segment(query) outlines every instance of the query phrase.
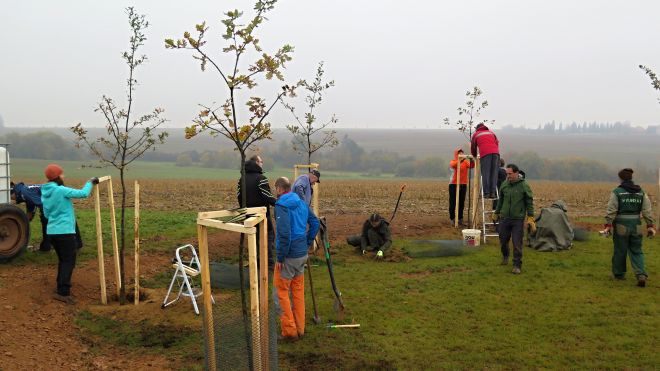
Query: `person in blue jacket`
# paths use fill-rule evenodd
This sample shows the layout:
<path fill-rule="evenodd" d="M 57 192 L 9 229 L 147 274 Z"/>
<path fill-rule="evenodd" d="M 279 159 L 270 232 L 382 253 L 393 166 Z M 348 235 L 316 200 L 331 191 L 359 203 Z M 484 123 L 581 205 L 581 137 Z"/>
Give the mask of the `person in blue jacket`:
<path fill-rule="evenodd" d="M 312 187 L 315 183 L 320 182 L 320 172 L 315 169 L 310 171 L 310 173 L 301 175 L 295 180 L 293 186 L 293 191 L 308 205 L 306 206 L 311 206 L 313 191 Z"/>
<path fill-rule="evenodd" d="M 76 236 L 76 222 L 72 199 L 79 198 L 87 198 L 90 194 L 94 184 L 98 184 L 98 178 L 94 177 L 87 181 L 82 189 L 75 189 L 64 186 L 64 171 L 58 164 L 50 164 L 43 170 L 48 182 L 41 187 L 41 199 L 45 216 L 48 220 L 47 229 L 47 234 L 58 257 L 57 290 L 53 298 L 71 305 L 75 303 L 71 295 L 71 280 L 76 261 L 76 256 L 78 244 Z"/>
<path fill-rule="evenodd" d="M 15 184 L 12 181 L 11 186 L 11 198 L 18 204 L 25 203 L 28 220 L 31 222 L 33 220 L 36 210 L 39 209 L 39 214 L 42 230 L 42 241 L 40 244 L 38 251 L 43 252 L 47 252 L 51 250 L 51 246 L 46 229 L 48 221 L 44 214 L 41 199 L 41 185 L 39 184 L 26 185 L 22 182 Z"/>
<path fill-rule="evenodd" d="M 305 329 L 304 273 L 304 267 L 307 260 L 308 248 L 315 240 L 319 227 L 319 221 L 306 203 L 295 193 L 291 191 L 290 181 L 285 177 L 276 179 L 275 188 L 278 199 L 275 205 L 276 227 L 276 261 L 274 275 L 274 285 L 277 291 L 277 297 L 280 305 L 281 335 L 285 340 L 294 341 L 304 335 Z"/>

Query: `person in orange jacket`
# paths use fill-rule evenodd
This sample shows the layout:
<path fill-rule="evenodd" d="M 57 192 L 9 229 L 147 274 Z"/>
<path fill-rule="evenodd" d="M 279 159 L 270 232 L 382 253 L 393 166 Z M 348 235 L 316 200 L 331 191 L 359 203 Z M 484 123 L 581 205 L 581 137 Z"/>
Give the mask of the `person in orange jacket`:
<path fill-rule="evenodd" d="M 463 212 L 465 199 L 467 191 L 468 173 L 470 168 L 474 168 L 475 164 L 470 155 L 466 158 L 460 160 L 460 178 L 458 182 L 459 201 L 458 214 L 459 224 L 463 226 Z M 454 158 L 450 162 L 450 167 L 452 171 L 452 174 L 449 186 L 449 213 L 452 226 L 455 221 L 457 182 L 457 175 L 459 163 L 459 155 L 463 155 L 463 149 L 457 148 L 454 152 Z"/>

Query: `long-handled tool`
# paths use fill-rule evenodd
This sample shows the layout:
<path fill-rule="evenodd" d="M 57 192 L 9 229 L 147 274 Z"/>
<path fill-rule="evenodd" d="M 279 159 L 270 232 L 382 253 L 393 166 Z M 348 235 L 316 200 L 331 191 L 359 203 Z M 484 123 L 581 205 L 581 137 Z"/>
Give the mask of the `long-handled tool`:
<path fill-rule="evenodd" d="M 330 252 L 330 245 L 326 221 L 325 217 L 320 219 L 320 231 L 324 249 L 326 261 L 333 291 L 335 295 L 335 299 L 333 307 L 336 312 L 338 316 L 338 320 L 342 320 L 344 316 L 344 311 L 345 307 L 342 299 L 342 295 L 336 284 L 334 276 L 333 267 Z"/>
<path fill-rule="evenodd" d="M 313 304 L 314 314 L 313 320 L 315 324 L 319 324 L 321 323 L 321 319 L 319 315 L 315 298 L 315 292 L 313 284 L 311 267 L 311 263 L 309 257 L 307 260 L 307 268 L 309 283 L 312 299 Z"/>
<path fill-rule="evenodd" d="M 395 216 L 398 209 L 401 198 L 406 186 L 406 184 L 403 184 L 401 187 L 400 191 L 395 207 L 392 215 L 389 222 L 391 223 Z"/>

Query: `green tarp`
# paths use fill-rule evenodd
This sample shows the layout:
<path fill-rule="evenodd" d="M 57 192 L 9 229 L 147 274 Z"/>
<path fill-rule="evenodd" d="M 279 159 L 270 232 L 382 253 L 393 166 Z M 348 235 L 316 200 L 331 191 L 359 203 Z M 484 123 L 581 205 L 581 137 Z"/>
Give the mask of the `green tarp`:
<path fill-rule="evenodd" d="M 571 248 L 574 237 L 574 231 L 568 219 L 565 201 L 559 200 L 552 204 L 552 206 L 541 209 L 541 213 L 536 219 L 537 231 L 529 236 L 529 246 L 539 251 L 550 251 L 567 250 Z"/>

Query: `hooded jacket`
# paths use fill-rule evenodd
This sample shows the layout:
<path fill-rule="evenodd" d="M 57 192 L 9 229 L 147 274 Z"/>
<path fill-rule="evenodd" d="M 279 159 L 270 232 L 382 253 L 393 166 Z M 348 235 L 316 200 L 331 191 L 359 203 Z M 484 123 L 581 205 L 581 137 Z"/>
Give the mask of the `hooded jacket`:
<path fill-rule="evenodd" d="M 73 204 L 71 199 L 88 197 L 91 192 L 93 185 L 89 180 L 80 190 L 58 185 L 58 184 L 52 181 L 45 184 L 41 187 L 41 199 L 43 206 L 44 216 L 48 219 L 47 234 L 51 235 L 64 234 L 76 234 L 76 222 Z"/>
<path fill-rule="evenodd" d="M 500 188 L 500 198 L 497 204 L 496 214 L 500 214 L 501 218 L 516 219 L 523 219 L 527 216 L 534 216 L 533 199 L 533 195 L 530 187 L 524 179 L 520 179 L 514 182 L 505 181 Z"/>
<path fill-rule="evenodd" d="M 615 222 L 623 223 L 628 222 L 638 225 L 641 224 L 640 218 L 640 214 L 644 219 L 648 227 L 653 227 L 655 223 L 652 213 L 651 202 L 647 194 L 642 190 L 640 186 L 635 184 L 630 181 L 624 181 L 616 188 L 612 191 L 607 207 L 605 219 L 607 225 L 611 225 Z"/>
<path fill-rule="evenodd" d="M 245 162 L 246 192 L 246 207 L 259 207 L 266 206 L 268 215 L 270 212 L 268 206 L 275 206 L 276 199 L 271 192 L 268 179 L 263 173 L 262 169 L 255 161 L 249 160 Z M 237 195 L 238 204 L 241 205 L 242 192 L 241 185 L 241 179 L 238 180 Z"/>
<path fill-rule="evenodd" d="M 540 215 L 536 220 L 536 232 L 529 234 L 529 246 L 539 251 L 552 251 L 567 250 L 571 248 L 574 237 L 574 230 L 568 218 L 566 203 L 562 200 L 558 200 L 551 205 L 551 207 L 542 208 Z"/>
<path fill-rule="evenodd" d="M 479 151 L 480 158 L 490 154 L 499 154 L 499 141 L 496 135 L 485 125 L 480 125 L 476 130 L 471 139 L 471 152 L 474 157 L 478 156 L 477 155 L 477 148 Z"/>
<path fill-rule="evenodd" d="M 304 203 L 296 193 L 289 192 L 280 196 L 275 205 L 276 227 L 276 243 L 277 261 L 281 263 L 287 258 L 298 258 L 303 257 L 307 254 L 308 248 L 312 243 L 316 237 L 319 227 L 319 220 L 310 209 L 308 205 Z"/>
<path fill-rule="evenodd" d="M 467 184 L 468 178 L 468 172 L 469 168 L 475 168 L 475 162 L 465 159 L 460 162 L 460 184 Z M 457 169 L 459 161 L 458 160 L 459 151 L 462 149 L 458 148 L 454 152 L 454 158 L 450 162 L 450 167 L 452 170 L 452 175 L 451 179 L 450 184 L 456 184 Z"/>
<path fill-rule="evenodd" d="M 15 184 L 13 191 L 15 194 L 17 204 L 24 202 L 26 203 L 26 208 L 29 213 L 34 213 L 36 208 L 42 206 L 41 197 L 41 185 L 26 185 L 22 182 Z"/>

